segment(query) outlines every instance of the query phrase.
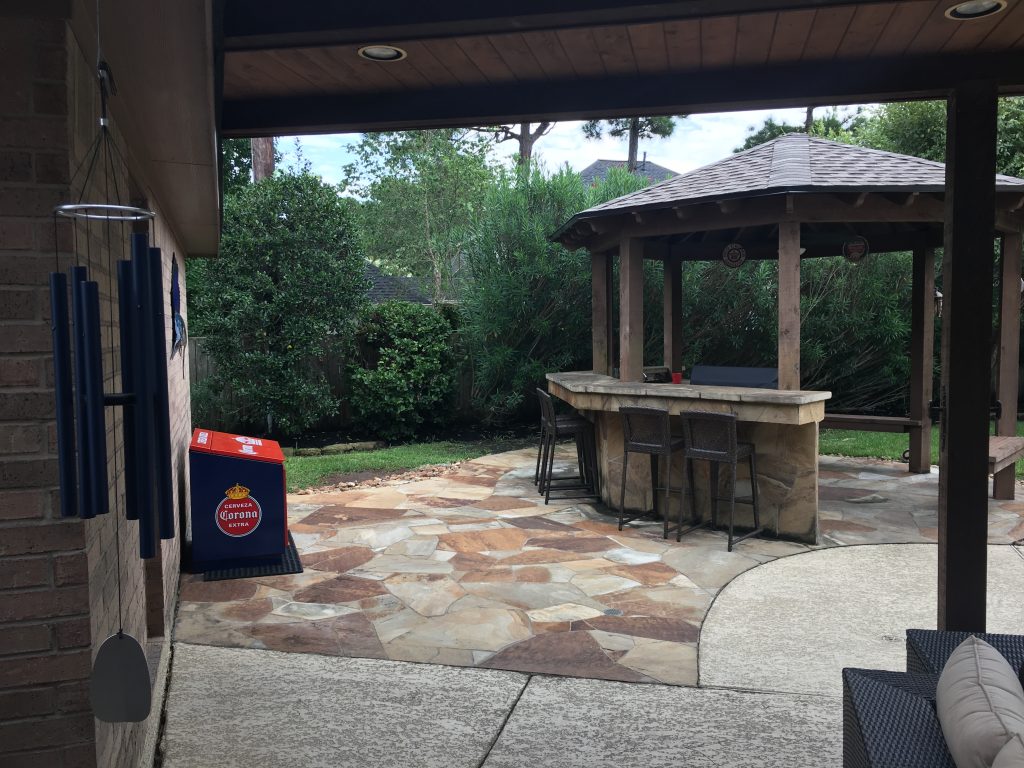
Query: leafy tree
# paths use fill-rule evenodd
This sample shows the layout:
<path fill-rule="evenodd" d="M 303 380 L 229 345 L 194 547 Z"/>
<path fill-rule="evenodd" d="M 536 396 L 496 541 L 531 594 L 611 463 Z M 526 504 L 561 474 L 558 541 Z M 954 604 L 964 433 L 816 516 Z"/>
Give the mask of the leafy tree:
<path fill-rule="evenodd" d="M 865 146 L 944 162 L 946 145 L 946 104 L 942 101 L 923 101 L 919 102 L 904 102 L 880 105 L 872 113 L 856 140 Z M 996 165 L 999 172 L 1016 176 L 1024 176 L 1024 97 L 1007 97 L 999 100 L 997 123 L 998 136 Z"/>
<path fill-rule="evenodd" d="M 194 335 L 205 337 L 205 347 L 213 362 L 213 374 L 194 390 L 198 418 L 218 423 L 233 422 L 260 432 L 294 435 L 310 427 L 337 408 L 323 376 L 310 364 L 323 350 L 326 339 L 345 339 L 365 290 L 362 258 L 355 246 L 350 210 L 333 188 L 309 173 L 275 175 L 255 184 L 243 185 L 225 196 L 221 245 L 218 259 L 189 262 L 189 312 Z"/>
<path fill-rule="evenodd" d="M 225 196 L 238 191 L 242 187 L 252 183 L 252 156 L 250 139 L 224 139 L 221 143 L 222 158 L 221 165 L 222 190 Z"/>
<path fill-rule="evenodd" d="M 813 118 L 813 112 L 807 116 L 811 118 L 810 131 L 807 130 L 807 124 L 797 125 L 779 122 L 770 117 L 766 118 L 760 127 L 749 126 L 747 137 L 741 145 L 733 150 L 736 154 L 777 138 L 782 135 L 795 132 L 807 132 L 811 135 L 852 144 L 863 129 L 868 119 L 861 109 L 849 115 L 841 115 L 835 107 L 821 117 Z"/>
<path fill-rule="evenodd" d="M 566 169 L 548 177 L 534 166 L 501 176 L 488 190 L 466 246 L 467 278 L 462 287 L 463 338 L 472 364 L 474 402 L 486 420 L 501 422 L 521 417 L 536 408 L 532 389 L 543 384 L 546 372 L 590 368 L 590 273 L 585 252 L 571 252 L 548 239 L 549 234 L 574 214 L 594 204 L 643 187 L 647 182 L 621 169 L 613 169 L 604 183 L 586 190 L 578 174 Z"/>
<path fill-rule="evenodd" d="M 358 160 L 345 168 L 347 188 L 362 199 L 359 212 L 359 229 L 364 253 L 370 259 L 392 273 L 413 275 L 428 281 L 435 302 L 449 298 L 454 294 L 453 277 L 458 271 L 466 230 L 479 211 L 484 192 L 495 171 L 489 157 L 491 141 L 473 131 L 444 130 L 366 134 L 354 150 Z"/>
<path fill-rule="evenodd" d="M 355 354 L 348 370 L 350 385 L 349 400 L 355 421 L 364 431 L 389 439 L 413 438 L 424 426 L 443 424 L 452 397 L 456 374 L 452 340 L 454 331 L 448 317 L 433 307 L 401 301 L 390 301 L 363 308 L 356 334 Z"/>
<path fill-rule="evenodd" d="M 517 164 L 522 166 L 530 163 L 532 159 L 534 146 L 539 139 L 551 131 L 557 123 L 550 121 L 537 123 L 535 128 L 533 123 L 528 122 L 510 125 L 489 126 L 473 128 L 477 131 L 492 136 L 495 143 L 500 143 L 513 140 L 518 142 Z"/>
<path fill-rule="evenodd" d="M 675 131 L 675 118 L 670 116 L 620 118 L 605 120 L 590 120 L 584 123 L 582 128 L 586 139 L 601 139 L 606 129 L 612 137 L 628 136 L 628 149 L 627 170 L 632 173 L 636 170 L 639 140 L 656 137 L 667 138 Z"/>

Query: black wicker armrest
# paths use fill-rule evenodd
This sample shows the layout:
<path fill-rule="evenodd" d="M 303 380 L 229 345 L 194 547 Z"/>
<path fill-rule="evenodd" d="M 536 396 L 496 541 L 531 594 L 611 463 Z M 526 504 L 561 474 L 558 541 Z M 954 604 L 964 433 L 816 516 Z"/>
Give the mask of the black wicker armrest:
<path fill-rule="evenodd" d="M 844 729 L 843 768 L 956 768 L 948 750 L 935 712 L 934 701 L 937 676 L 848 668 L 843 670 Z"/>
<path fill-rule="evenodd" d="M 907 654 L 907 673 L 940 674 L 948 658 L 958 645 L 972 633 L 991 645 L 1004 656 L 1016 674 L 1021 675 L 1024 670 L 1024 636 L 914 629 L 908 629 L 906 642 Z"/>

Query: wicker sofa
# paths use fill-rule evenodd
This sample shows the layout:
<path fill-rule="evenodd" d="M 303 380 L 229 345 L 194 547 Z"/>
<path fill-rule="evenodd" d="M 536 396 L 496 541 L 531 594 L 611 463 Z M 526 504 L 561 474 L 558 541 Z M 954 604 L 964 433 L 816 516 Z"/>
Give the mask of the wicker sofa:
<path fill-rule="evenodd" d="M 998 650 L 1019 676 L 1024 670 L 1024 636 L 911 629 L 907 631 L 907 672 L 899 672 L 849 668 L 843 670 L 844 727 L 843 768 L 956 768 L 947 749 L 935 711 L 935 692 L 939 674 L 953 650 L 970 634 L 975 634 Z"/>

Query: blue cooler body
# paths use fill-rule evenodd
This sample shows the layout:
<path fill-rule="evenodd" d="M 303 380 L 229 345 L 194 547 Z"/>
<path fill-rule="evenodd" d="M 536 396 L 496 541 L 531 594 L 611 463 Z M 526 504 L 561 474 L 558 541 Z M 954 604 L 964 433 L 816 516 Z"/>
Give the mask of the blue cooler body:
<path fill-rule="evenodd" d="M 252 565 L 279 560 L 288 543 L 284 457 L 277 442 L 196 428 L 190 447 L 192 569 L 199 571 L 244 565 Z"/>

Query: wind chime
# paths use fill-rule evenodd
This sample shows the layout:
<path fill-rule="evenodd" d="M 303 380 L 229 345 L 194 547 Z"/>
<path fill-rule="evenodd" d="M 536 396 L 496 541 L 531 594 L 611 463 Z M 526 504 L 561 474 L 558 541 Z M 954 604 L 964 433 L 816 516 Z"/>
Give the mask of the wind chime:
<path fill-rule="evenodd" d="M 97 77 L 100 99 L 99 131 L 69 184 L 74 201 L 59 205 L 53 210 L 55 234 L 55 271 L 49 275 L 56 401 L 57 445 L 61 516 L 88 519 L 113 511 L 115 515 L 118 598 L 118 631 L 102 644 L 94 663 L 90 696 L 96 718 L 112 722 L 139 722 L 149 715 L 151 696 L 148 666 L 141 645 L 123 629 L 120 545 L 120 515 L 138 523 L 140 558 L 154 558 L 158 540 L 175 537 L 167 378 L 167 366 L 160 248 L 150 247 L 148 233 L 136 231 L 130 235 L 130 259 L 125 259 L 126 224 L 138 230 L 156 217 L 154 211 L 123 203 L 115 166 L 127 167 L 107 124 L 107 101 L 116 91 L 110 68 L 102 58 L 99 42 L 99 4 L 97 0 Z M 106 252 L 109 286 L 106 314 L 111 331 L 109 369 L 113 383 L 115 302 L 120 333 L 120 392 L 105 392 L 101 330 L 101 302 L 98 282 L 89 279 L 95 226 Z M 105 412 L 107 408 L 121 408 L 124 470 L 124 497 L 115 492 L 112 506 L 109 499 Z M 67 276 L 59 270 L 59 228 L 61 220 L 72 221 L 75 261 Z M 121 258 L 115 263 L 112 229 L 116 230 Z M 85 266 L 78 240 L 79 226 L 84 226 Z M 115 435 L 113 450 L 115 477 L 120 443 Z M 86 194 L 103 194 L 102 202 L 87 202 Z"/>

